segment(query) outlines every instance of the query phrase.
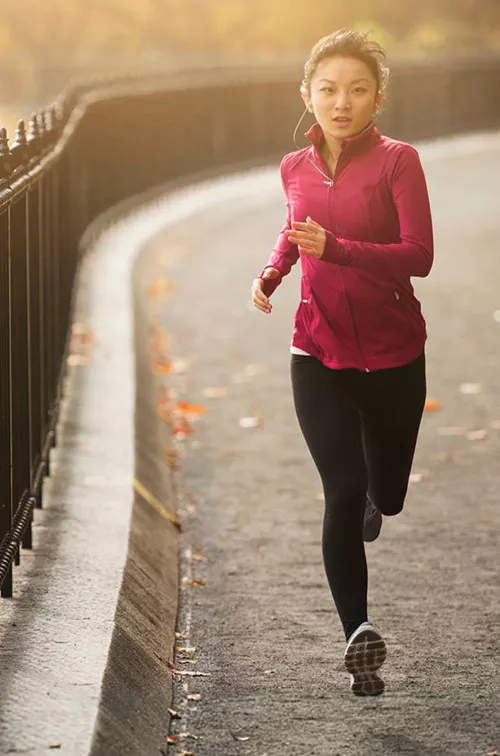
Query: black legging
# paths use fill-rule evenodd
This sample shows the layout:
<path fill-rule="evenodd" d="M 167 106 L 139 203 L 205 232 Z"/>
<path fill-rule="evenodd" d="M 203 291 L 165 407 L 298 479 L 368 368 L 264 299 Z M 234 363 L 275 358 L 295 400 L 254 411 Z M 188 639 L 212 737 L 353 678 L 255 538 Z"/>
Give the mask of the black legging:
<path fill-rule="evenodd" d="M 365 373 L 352 369 L 332 370 L 313 357 L 293 354 L 291 360 L 291 376 L 296 413 L 304 437 L 322 480 L 325 499 L 322 546 L 326 575 L 347 638 L 367 617 L 367 567 L 362 533 L 366 498 L 367 494 L 384 515 L 397 515 L 403 507 L 426 395 L 425 354 L 406 366 Z"/>

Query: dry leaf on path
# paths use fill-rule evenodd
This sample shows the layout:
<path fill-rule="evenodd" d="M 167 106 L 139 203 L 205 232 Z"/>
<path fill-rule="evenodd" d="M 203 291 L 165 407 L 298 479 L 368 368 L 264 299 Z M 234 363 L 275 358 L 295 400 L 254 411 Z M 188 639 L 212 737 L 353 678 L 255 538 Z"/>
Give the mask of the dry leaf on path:
<path fill-rule="evenodd" d="M 440 411 L 441 409 L 441 405 L 437 400 L 429 399 L 425 401 L 424 410 L 426 412 L 431 412 Z"/>
<path fill-rule="evenodd" d="M 161 375 L 170 375 L 173 371 L 172 365 L 170 361 L 165 359 L 159 359 L 153 362 L 152 368 L 155 373 Z"/>
<path fill-rule="evenodd" d="M 187 402 L 182 401 L 175 403 L 174 409 L 175 411 L 184 415 L 185 416 L 190 416 L 190 419 L 194 419 L 207 412 L 207 409 L 205 405 L 197 404 L 191 404 Z"/>
<path fill-rule="evenodd" d="M 165 459 L 166 464 L 172 469 L 175 470 L 179 470 L 180 468 L 179 458 L 179 454 L 178 450 L 174 449 L 170 449 L 166 452 Z"/>
<path fill-rule="evenodd" d="M 192 560 L 194 561 L 208 563 L 208 558 L 200 554 L 198 554 L 194 553 L 193 555 L 192 553 Z"/>
<path fill-rule="evenodd" d="M 179 417 L 172 431 L 176 438 L 181 439 L 193 434 L 194 431 L 187 421 L 184 417 Z"/>
<path fill-rule="evenodd" d="M 409 479 L 409 483 L 417 483 L 422 482 L 425 476 L 425 473 L 419 472 L 421 473 L 416 472 L 418 473 L 414 473 L 410 474 Z"/>
<path fill-rule="evenodd" d="M 91 344 L 94 340 L 94 332 L 85 325 L 81 323 L 74 323 L 72 327 L 72 339 L 76 342 L 83 344 Z"/>
<path fill-rule="evenodd" d="M 263 425 L 263 420 L 256 415 L 253 415 L 249 417 L 243 417 L 239 419 L 239 423 L 240 427 L 248 429 L 248 428 L 252 428 L 259 427 Z"/>
<path fill-rule="evenodd" d="M 168 712 L 171 714 L 172 718 L 177 719 L 182 719 L 182 715 L 180 714 L 176 711 L 174 709 L 168 708 Z"/>
<path fill-rule="evenodd" d="M 67 363 L 70 367 L 81 366 L 88 366 L 92 365 L 92 361 L 88 356 L 81 354 L 70 354 L 67 359 Z"/>
<path fill-rule="evenodd" d="M 191 362 L 188 358 L 172 357 L 172 369 L 175 374 L 184 374 L 190 369 Z"/>
<path fill-rule="evenodd" d="M 205 580 L 201 579 L 188 579 L 185 584 L 196 586 L 204 586 L 208 583 Z"/>
<path fill-rule="evenodd" d="M 228 394 L 228 389 L 225 387 L 207 387 L 202 390 L 203 397 L 204 396 L 207 398 L 225 398 Z"/>
<path fill-rule="evenodd" d="M 254 377 L 258 375 L 262 375 L 267 372 L 267 368 L 264 365 L 250 364 L 244 368 L 244 374 L 250 377 Z"/>
<path fill-rule="evenodd" d="M 466 429 L 462 427 L 456 426 L 451 426 L 447 427 L 439 427 L 437 430 L 437 434 L 441 436 L 462 436 L 466 434 Z"/>
<path fill-rule="evenodd" d="M 481 430 L 470 431 L 466 434 L 466 438 L 471 441 L 477 441 L 486 439 L 488 435 L 488 431 L 485 429 L 479 429 Z"/>
<path fill-rule="evenodd" d="M 199 702 L 202 699 L 201 694 L 197 693 L 190 693 L 187 695 L 187 699 L 191 701 Z"/>
<path fill-rule="evenodd" d="M 465 383 L 460 385 L 460 392 L 465 395 L 476 395 L 482 392 L 482 384 L 478 383 Z"/>
<path fill-rule="evenodd" d="M 147 295 L 148 299 L 153 300 L 157 300 L 163 298 L 167 293 L 171 293 L 175 291 L 175 287 L 171 281 L 166 277 L 162 277 L 157 279 L 149 285 L 147 291 Z"/>

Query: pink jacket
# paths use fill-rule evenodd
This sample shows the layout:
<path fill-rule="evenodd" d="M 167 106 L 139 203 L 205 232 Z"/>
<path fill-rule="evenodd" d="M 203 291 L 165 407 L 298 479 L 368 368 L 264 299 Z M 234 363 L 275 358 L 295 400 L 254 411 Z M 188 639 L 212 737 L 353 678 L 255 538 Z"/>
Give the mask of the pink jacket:
<path fill-rule="evenodd" d="M 293 220 L 302 221 L 309 215 L 327 231 L 327 242 L 322 259 L 301 255 L 301 300 L 295 315 L 292 343 L 334 369 L 354 368 L 367 372 L 404 365 L 417 358 L 423 350 L 426 339 L 426 326 L 410 280 L 412 276 L 425 277 L 431 270 L 433 259 L 433 230 L 426 182 L 417 151 L 410 145 L 381 135 L 372 122 L 360 135 L 345 139 L 333 178 L 318 149 L 324 134 L 317 123 L 306 133 L 313 145 L 284 156 L 281 165 L 281 176 L 288 207 L 287 221 L 279 236 L 266 267 L 275 267 L 281 277 L 264 281 L 264 292 L 269 297 L 299 258 L 297 245 L 289 243 L 284 233 Z"/>

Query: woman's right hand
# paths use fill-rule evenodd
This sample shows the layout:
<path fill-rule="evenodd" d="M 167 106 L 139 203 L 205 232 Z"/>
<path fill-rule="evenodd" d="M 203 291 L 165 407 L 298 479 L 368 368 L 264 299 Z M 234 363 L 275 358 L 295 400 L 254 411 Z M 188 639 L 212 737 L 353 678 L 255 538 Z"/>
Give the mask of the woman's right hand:
<path fill-rule="evenodd" d="M 254 279 L 251 290 L 253 303 L 256 308 L 261 311 L 268 314 L 272 311 L 272 305 L 263 291 L 264 281 L 268 279 L 273 279 L 279 276 L 279 271 L 276 269 L 271 267 L 264 270 L 263 277 Z"/>

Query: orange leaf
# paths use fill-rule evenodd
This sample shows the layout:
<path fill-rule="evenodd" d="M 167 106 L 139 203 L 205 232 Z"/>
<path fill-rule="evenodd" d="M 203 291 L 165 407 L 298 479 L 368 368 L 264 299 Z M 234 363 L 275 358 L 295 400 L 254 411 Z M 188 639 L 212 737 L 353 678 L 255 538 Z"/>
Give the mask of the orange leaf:
<path fill-rule="evenodd" d="M 175 408 L 176 411 L 187 414 L 198 415 L 204 414 L 206 412 L 206 408 L 204 405 L 196 404 L 190 404 L 186 402 L 181 401 L 176 403 Z"/>
<path fill-rule="evenodd" d="M 179 457 L 177 449 L 171 449 L 166 452 L 165 460 L 168 466 L 173 469 L 179 469 L 180 465 L 179 464 Z"/>
<path fill-rule="evenodd" d="M 182 437 L 192 435 L 194 431 L 185 418 L 180 417 L 177 422 L 173 429 L 174 435 Z"/>
<path fill-rule="evenodd" d="M 429 412 L 433 412 L 440 411 L 441 409 L 441 404 L 436 400 L 435 400 L 430 399 L 425 402 L 424 411 Z"/>
<path fill-rule="evenodd" d="M 153 365 L 153 369 L 157 374 L 164 375 L 170 375 L 172 372 L 172 368 L 171 363 L 167 360 L 157 360 Z"/>
<path fill-rule="evenodd" d="M 147 292 L 148 299 L 153 299 L 155 300 L 160 299 L 165 296 L 166 293 L 175 291 L 175 288 L 169 279 L 165 277 L 159 278 L 149 285 Z"/>

